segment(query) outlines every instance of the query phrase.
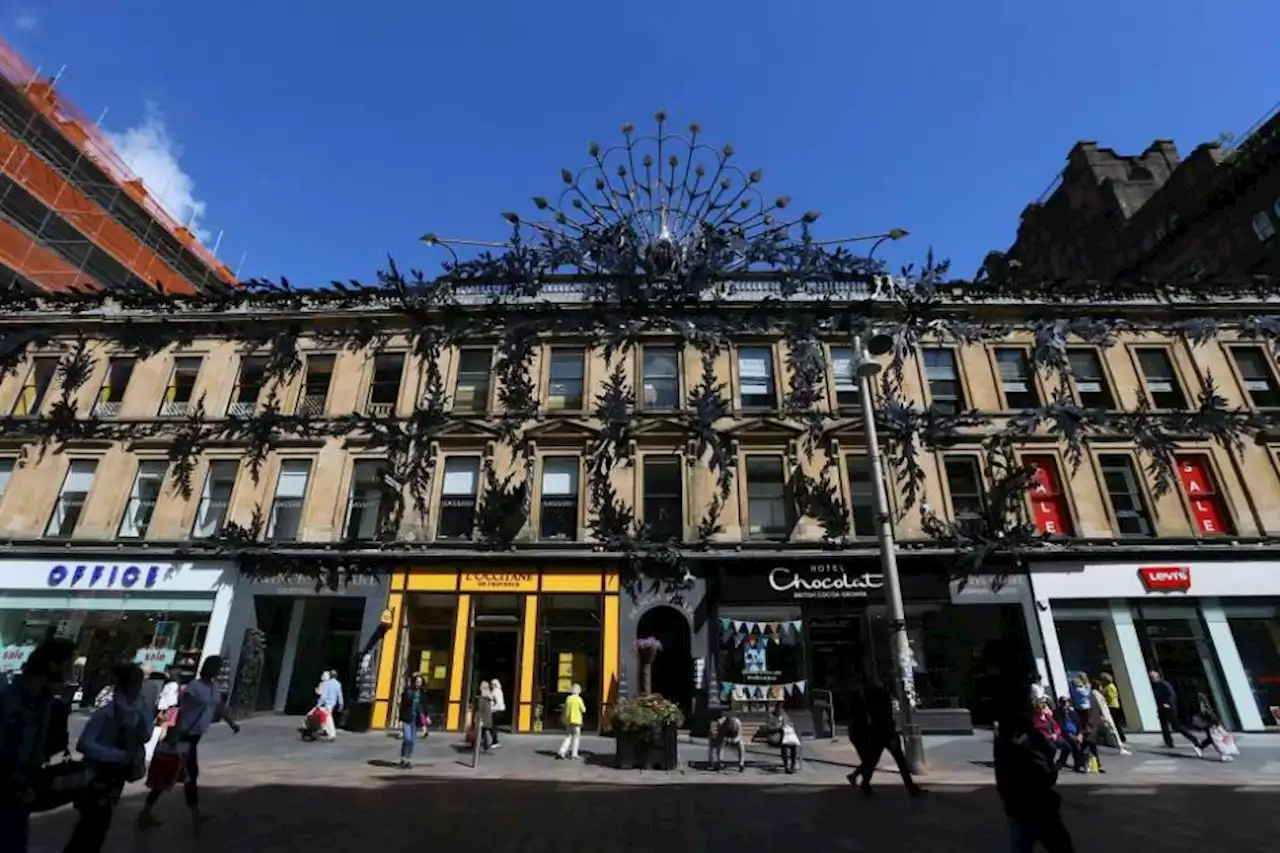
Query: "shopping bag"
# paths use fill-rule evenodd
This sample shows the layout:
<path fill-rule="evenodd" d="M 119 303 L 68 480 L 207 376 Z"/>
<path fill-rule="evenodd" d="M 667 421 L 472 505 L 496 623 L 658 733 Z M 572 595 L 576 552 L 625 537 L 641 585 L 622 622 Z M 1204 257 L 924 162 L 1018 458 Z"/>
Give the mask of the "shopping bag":
<path fill-rule="evenodd" d="M 1225 756 L 1236 756 L 1240 754 L 1232 734 L 1228 732 L 1220 726 L 1214 726 L 1209 731 L 1209 735 L 1216 750 L 1221 754 Z"/>
<path fill-rule="evenodd" d="M 1120 748 L 1121 745 L 1116 732 L 1111 726 L 1103 726 L 1100 731 L 1100 741 L 1102 745 L 1111 748 Z"/>
<path fill-rule="evenodd" d="M 146 786 L 153 790 L 164 791 L 173 788 L 181 778 L 184 765 L 183 757 L 178 750 L 162 745 L 156 752 L 147 770 Z"/>
<path fill-rule="evenodd" d="M 1090 756 L 1087 764 L 1087 773 L 1100 773 L 1100 763 L 1097 757 L 1093 756 Z"/>
<path fill-rule="evenodd" d="M 474 745 L 476 738 L 476 722 L 473 718 L 468 726 L 465 735 L 467 745 Z"/>

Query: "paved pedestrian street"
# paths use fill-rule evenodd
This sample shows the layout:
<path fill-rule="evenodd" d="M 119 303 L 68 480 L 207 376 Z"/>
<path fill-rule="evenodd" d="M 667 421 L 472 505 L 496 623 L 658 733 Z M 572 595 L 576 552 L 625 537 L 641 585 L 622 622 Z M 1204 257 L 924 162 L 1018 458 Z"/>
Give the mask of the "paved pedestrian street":
<path fill-rule="evenodd" d="M 800 775 L 782 776 L 771 750 L 752 751 L 747 772 L 712 773 L 700 767 L 705 747 L 682 746 L 683 769 L 672 773 L 619 771 L 609 766 L 608 741 L 589 738 L 584 762 L 556 762 L 553 736 L 510 737 L 473 770 L 470 752 L 451 735 L 434 735 L 421 746 L 413 771 L 393 768 L 398 742 L 382 734 L 342 735 L 335 744 L 301 744 L 282 723 L 250 721 L 240 739 L 216 732 L 205 751 L 202 800 L 213 817 L 196 840 L 178 791 L 167 796 L 158 812 L 165 826 L 143 834 L 133 828 L 142 793 L 136 785 L 120 808 L 105 852 L 200 850 L 252 853 L 322 850 L 326 853 L 390 853 L 449 847 L 527 852 L 584 849 L 616 851 L 773 850 L 795 845 L 837 851 L 987 852 L 1007 850 L 1006 826 L 988 767 L 946 758 L 965 749 L 990 750 L 979 738 L 936 744 L 925 782 L 931 793 L 911 801 L 888 767 L 869 800 L 842 781 L 849 768 L 838 745 L 814 748 Z M 1133 756 L 1134 769 L 1146 762 L 1173 762 L 1176 774 L 1139 772 L 1063 777 L 1064 812 L 1081 851 L 1107 853 L 1156 848 L 1162 851 L 1274 851 L 1280 780 L 1265 771 L 1277 754 L 1275 742 L 1258 741 L 1261 756 L 1250 770 L 1158 754 Z M 65 811 L 35 818 L 32 842 L 33 853 L 57 853 L 67 838 L 75 812 Z"/>

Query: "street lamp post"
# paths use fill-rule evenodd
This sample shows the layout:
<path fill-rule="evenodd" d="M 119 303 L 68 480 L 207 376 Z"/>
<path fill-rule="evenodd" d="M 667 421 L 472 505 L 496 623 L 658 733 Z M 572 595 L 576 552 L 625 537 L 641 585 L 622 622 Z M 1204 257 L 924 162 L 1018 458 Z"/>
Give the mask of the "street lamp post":
<path fill-rule="evenodd" d="M 912 773 L 922 773 L 925 769 L 925 757 L 922 736 L 914 714 L 913 660 L 906 630 L 905 614 L 892 521 L 883 473 L 883 463 L 877 432 L 871 381 L 882 370 L 871 353 L 883 354 L 892 345 L 886 336 L 877 336 L 870 341 L 870 352 L 860 336 L 854 339 L 855 369 L 859 385 L 864 426 L 876 502 L 878 543 L 883 574 L 888 591 L 890 644 L 894 665 L 895 685 L 905 743 L 905 751 Z"/>

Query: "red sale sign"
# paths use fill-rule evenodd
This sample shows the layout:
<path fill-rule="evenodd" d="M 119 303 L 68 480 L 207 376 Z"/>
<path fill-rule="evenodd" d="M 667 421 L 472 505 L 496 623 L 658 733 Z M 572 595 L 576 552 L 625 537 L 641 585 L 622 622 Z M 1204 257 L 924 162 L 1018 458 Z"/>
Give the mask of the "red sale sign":
<path fill-rule="evenodd" d="M 1156 566 L 1139 568 L 1138 574 L 1147 592 L 1185 592 L 1189 591 L 1191 583 L 1190 567 L 1185 566 Z"/>

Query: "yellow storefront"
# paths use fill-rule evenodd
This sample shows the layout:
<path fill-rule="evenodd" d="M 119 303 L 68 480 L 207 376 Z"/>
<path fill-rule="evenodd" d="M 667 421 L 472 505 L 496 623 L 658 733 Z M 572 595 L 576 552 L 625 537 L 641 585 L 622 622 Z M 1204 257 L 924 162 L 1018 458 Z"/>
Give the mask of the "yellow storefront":
<path fill-rule="evenodd" d="M 616 698 L 619 666 L 619 579 L 617 571 L 580 568 L 536 569 L 421 568 L 404 569 L 393 574 L 387 603 L 393 622 L 380 656 L 373 721 L 375 727 L 397 726 L 397 701 L 407 677 L 420 673 L 425 681 L 428 706 L 436 726 L 459 731 L 467 724 L 469 700 L 476 695 L 480 681 L 501 680 L 508 710 L 500 726 L 526 732 L 560 728 L 560 709 L 572 683 L 580 684 L 588 712 L 585 729 L 599 728 Z"/>

